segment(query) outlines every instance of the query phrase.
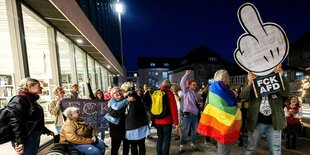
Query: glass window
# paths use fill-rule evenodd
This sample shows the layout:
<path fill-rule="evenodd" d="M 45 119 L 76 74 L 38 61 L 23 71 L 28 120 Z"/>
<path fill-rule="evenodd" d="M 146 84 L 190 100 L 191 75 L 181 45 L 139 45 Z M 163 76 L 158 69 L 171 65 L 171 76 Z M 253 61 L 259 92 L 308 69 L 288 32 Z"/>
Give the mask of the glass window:
<path fill-rule="evenodd" d="M 168 72 L 162 72 L 162 75 L 163 79 L 167 79 L 168 77 Z"/>
<path fill-rule="evenodd" d="M 149 78 L 148 81 L 148 82 L 151 86 L 152 82 L 152 78 Z"/>
<path fill-rule="evenodd" d="M 100 67 L 100 65 L 96 60 L 95 62 L 95 78 L 97 89 L 103 89 L 102 84 L 102 79 L 103 79 Z"/>
<path fill-rule="evenodd" d="M 71 42 L 66 39 L 65 38 L 64 36 L 59 33 L 57 33 L 57 41 L 59 56 L 59 61 L 61 77 L 61 84 L 64 89 L 66 93 L 68 93 L 73 82 L 73 77 L 74 76 L 71 76 L 76 74 L 74 66 L 74 53 Z"/>
<path fill-rule="evenodd" d="M 151 68 L 152 67 L 155 67 L 156 66 L 155 63 L 150 63 Z"/>
<path fill-rule="evenodd" d="M 108 84 L 109 79 L 108 72 L 105 68 L 101 66 L 101 69 L 103 78 L 103 82 L 102 85 L 103 83 L 103 88 L 101 88 L 105 91 L 109 90 L 108 89 L 109 83 Z"/>
<path fill-rule="evenodd" d="M 0 74 L 0 108 L 2 108 L 8 102 L 11 97 L 11 96 L 15 95 L 14 86 L 13 88 L 14 83 L 14 79 L 13 75 L 14 71 L 14 68 L 11 43 L 11 39 L 9 30 L 8 19 L 5 1 L 0 1 L 0 39 L 1 43 L 0 58 L 1 65 Z"/>
<path fill-rule="evenodd" d="M 51 61 L 56 59 L 54 53 L 52 59 L 51 54 L 56 52 L 54 47 L 55 45 L 51 41 L 55 39 L 52 34 L 54 33 L 53 29 L 36 15 L 25 7 L 22 5 L 22 11 L 26 45 L 27 49 L 27 54 L 28 62 L 30 77 L 40 80 L 41 85 L 43 88 L 42 93 L 40 97 L 39 103 L 42 107 L 44 111 L 45 122 L 49 122 L 53 121 L 53 117 L 50 114 L 48 110 L 48 105 L 52 98 L 51 95 L 51 91 L 55 84 L 53 78 L 51 65 L 56 63 Z M 41 137 L 41 143 L 44 143 L 52 137 Z M 46 125 L 50 130 L 55 131 L 54 125 Z"/>
<path fill-rule="evenodd" d="M 77 80 L 78 86 L 79 84 L 79 92 L 81 97 L 83 98 L 87 98 L 87 95 L 86 90 L 87 90 L 85 82 L 87 78 L 87 70 L 86 57 L 86 53 L 77 47 L 75 45 L 75 50 L 76 50 L 75 54 L 76 62 Z"/>
<path fill-rule="evenodd" d="M 215 57 L 208 57 L 208 60 L 211 62 L 216 62 L 217 60 L 217 58 Z"/>
<path fill-rule="evenodd" d="M 296 72 L 296 78 L 298 79 L 302 79 L 304 77 L 304 73 L 302 72 Z M 286 71 L 284 72 L 287 77 L 287 72 Z"/>
<path fill-rule="evenodd" d="M 52 78 L 51 73 L 50 53 L 48 37 L 48 33 L 47 27 L 43 25 L 38 21 L 37 22 L 37 17 L 32 17 L 34 16 L 29 10 L 24 7 L 23 8 L 23 16 L 25 32 L 25 37 L 27 48 L 27 53 L 28 59 L 30 75 L 35 78 L 42 79 L 48 78 Z"/>
<path fill-rule="evenodd" d="M 93 90 L 97 89 L 96 81 L 95 68 L 95 63 L 93 58 L 88 55 L 87 56 L 87 64 L 88 72 L 88 76 L 92 79 L 91 82 L 92 89 L 95 89 Z"/>
<path fill-rule="evenodd" d="M 165 67 L 169 67 L 169 63 L 164 63 L 164 65 Z"/>

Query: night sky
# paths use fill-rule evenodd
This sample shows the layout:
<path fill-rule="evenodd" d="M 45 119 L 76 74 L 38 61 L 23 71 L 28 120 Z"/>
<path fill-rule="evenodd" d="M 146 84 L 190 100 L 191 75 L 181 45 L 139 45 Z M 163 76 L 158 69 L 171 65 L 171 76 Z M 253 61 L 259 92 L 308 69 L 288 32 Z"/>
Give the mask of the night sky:
<path fill-rule="evenodd" d="M 286 33 L 290 43 L 294 43 L 297 39 L 310 30 L 310 0 L 256 0 L 252 1 L 234 0 L 125 0 L 121 0 L 125 6 L 125 11 L 122 17 L 123 43 L 123 48 L 125 59 L 125 64 L 128 71 L 137 71 L 137 57 L 183 57 L 191 50 L 201 45 L 204 45 L 228 61 L 233 62 L 233 53 L 236 48 L 236 44 L 239 37 L 244 32 L 238 20 L 237 13 L 239 6 L 246 2 L 250 2 L 254 4 L 260 13 L 263 22 L 272 22 L 276 23 L 282 27 Z"/>

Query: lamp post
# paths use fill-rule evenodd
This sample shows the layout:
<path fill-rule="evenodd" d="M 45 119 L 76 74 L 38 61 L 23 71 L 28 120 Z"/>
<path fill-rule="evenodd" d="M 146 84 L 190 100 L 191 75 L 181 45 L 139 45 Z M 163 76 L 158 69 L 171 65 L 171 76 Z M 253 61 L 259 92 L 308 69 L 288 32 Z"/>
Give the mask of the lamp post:
<path fill-rule="evenodd" d="M 123 68 L 124 66 L 124 62 L 123 58 L 124 60 L 123 56 L 124 56 L 123 52 L 123 48 L 122 33 L 122 28 L 121 15 L 123 12 L 123 7 L 122 3 L 119 2 L 119 0 L 117 0 L 117 3 L 115 5 L 115 11 L 117 12 L 119 24 L 119 28 L 120 42 L 121 59 L 121 64 Z"/>

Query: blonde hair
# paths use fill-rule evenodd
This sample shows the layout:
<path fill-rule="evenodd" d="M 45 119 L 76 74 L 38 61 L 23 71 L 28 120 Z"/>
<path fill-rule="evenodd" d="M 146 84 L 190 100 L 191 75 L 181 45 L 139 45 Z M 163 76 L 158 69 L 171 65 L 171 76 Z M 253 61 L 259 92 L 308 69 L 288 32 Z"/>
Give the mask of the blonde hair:
<path fill-rule="evenodd" d="M 163 81 L 161 85 L 164 87 L 169 88 L 170 86 L 170 81 L 167 79 L 163 80 Z"/>
<path fill-rule="evenodd" d="M 40 82 L 36 79 L 28 77 L 23 79 L 22 79 L 19 84 L 18 87 L 18 92 L 28 92 L 30 87 L 32 87 L 38 84 L 40 84 Z"/>
<path fill-rule="evenodd" d="M 226 75 L 229 75 L 227 71 L 227 70 L 222 69 L 217 71 L 216 71 L 214 75 L 214 80 L 217 81 L 224 81 Z"/>
<path fill-rule="evenodd" d="M 79 108 L 75 107 L 68 107 L 64 110 L 63 114 L 68 118 L 70 118 L 71 115 L 75 112 L 79 111 Z"/>
<path fill-rule="evenodd" d="M 52 91 L 55 96 L 57 96 L 57 91 L 63 87 L 60 86 L 56 86 L 58 87 L 55 87 Z"/>
<path fill-rule="evenodd" d="M 121 85 L 121 89 L 125 92 L 128 92 L 131 88 L 131 83 L 130 82 L 126 82 Z"/>
<path fill-rule="evenodd" d="M 110 92 L 110 93 L 112 97 L 114 93 L 120 90 L 122 90 L 118 87 L 113 87 Z"/>

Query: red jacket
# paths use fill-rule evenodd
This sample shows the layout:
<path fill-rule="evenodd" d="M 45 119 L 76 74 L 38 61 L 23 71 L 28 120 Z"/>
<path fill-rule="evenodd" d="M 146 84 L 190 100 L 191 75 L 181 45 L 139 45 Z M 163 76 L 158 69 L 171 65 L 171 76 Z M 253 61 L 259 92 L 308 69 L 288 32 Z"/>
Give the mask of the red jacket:
<path fill-rule="evenodd" d="M 176 102 L 174 95 L 170 90 L 164 87 L 161 87 L 160 90 L 165 91 L 166 91 L 166 92 L 168 96 L 170 112 L 171 113 L 164 118 L 159 119 L 155 119 L 155 124 L 160 124 L 158 125 L 167 124 L 171 124 L 178 125 L 178 114 Z"/>
<path fill-rule="evenodd" d="M 300 122 L 300 118 L 302 117 L 302 113 L 301 108 L 299 105 L 294 107 L 292 107 L 289 105 L 287 105 L 284 110 L 285 112 L 286 117 L 287 121 L 288 124 L 292 124 Z M 297 114 L 293 115 L 287 111 L 291 110 L 289 109 L 292 109 L 296 111 L 296 113 Z"/>

